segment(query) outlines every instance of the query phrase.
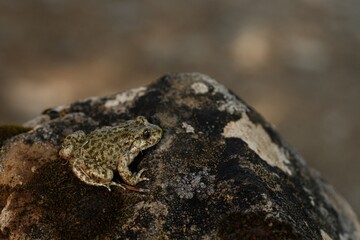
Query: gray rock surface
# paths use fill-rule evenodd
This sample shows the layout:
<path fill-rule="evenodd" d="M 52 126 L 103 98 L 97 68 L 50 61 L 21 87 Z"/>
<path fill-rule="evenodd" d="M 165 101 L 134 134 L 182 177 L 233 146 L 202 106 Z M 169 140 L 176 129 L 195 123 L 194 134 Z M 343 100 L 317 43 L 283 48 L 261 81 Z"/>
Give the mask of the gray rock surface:
<path fill-rule="evenodd" d="M 249 106 L 223 86 L 205 75 L 195 73 L 167 75 L 148 86 L 105 97 L 95 97 L 75 102 L 69 105 L 46 110 L 42 115 L 25 125 L 33 130 L 8 139 L 2 147 L 0 155 L 0 208 L 0 238 L 23 239 L 101 239 L 129 238 L 147 239 L 151 238 L 178 239 L 190 237 L 197 239 L 360 239 L 360 229 L 358 220 L 349 205 L 315 172 L 307 167 L 299 155 L 284 142 L 267 122 Z M 124 120 L 132 119 L 140 115 L 145 116 L 150 122 L 159 125 L 165 132 L 160 143 L 142 153 L 132 165 L 132 170 L 148 168 L 144 175 L 151 180 L 138 185 L 151 191 L 142 193 L 114 188 L 111 192 L 105 188 L 86 185 L 74 176 L 67 162 L 59 157 L 58 152 L 65 136 L 77 130 L 89 132 L 102 126 L 115 125 Z"/>

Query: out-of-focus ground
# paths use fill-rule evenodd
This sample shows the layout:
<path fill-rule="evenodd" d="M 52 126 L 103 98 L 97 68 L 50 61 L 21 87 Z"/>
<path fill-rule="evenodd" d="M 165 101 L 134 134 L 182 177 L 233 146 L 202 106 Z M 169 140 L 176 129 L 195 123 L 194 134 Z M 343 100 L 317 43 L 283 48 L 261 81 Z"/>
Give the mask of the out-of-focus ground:
<path fill-rule="evenodd" d="M 115 0 L 34 0 L 30 1 L 12 0 L 0 0 L 0 123 L 22 123 L 36 116 L 46 108 L 65 104 L 80 98 L 96 95 L 104 95 L 147 84 L 168 72 L 201 72 L 210 75 L 224 84 L 257 109 L 265 118 L 276 126 L 281 135 L 301 153 L 309 164 L 320 172 L 351 204 L 360 216 L 360 105 L 360 2 L 355 0 L 296 0 L 292 1 L 282 0 L 239 1 L 225 0 L 170 1 L 166 0 L 133 1 Z"/>

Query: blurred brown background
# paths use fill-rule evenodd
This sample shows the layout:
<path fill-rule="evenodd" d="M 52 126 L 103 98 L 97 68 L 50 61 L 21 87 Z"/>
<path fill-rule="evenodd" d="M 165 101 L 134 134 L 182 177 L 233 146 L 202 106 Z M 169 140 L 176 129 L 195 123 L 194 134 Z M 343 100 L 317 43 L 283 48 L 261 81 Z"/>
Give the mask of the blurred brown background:
<path fill-rule="evenodd" d="M 36 116 L 46 108 L 59 105 L 90 96 L 104 95 L 147 84 L 168 72 L 191 72 L 196 71 L 208 74 L 220 81 L 257 109 L 265 118 L 276 126 L 281 135 L 301 153 L 309 164 L 318 170 L 351 204 L 359 216 L 360 210 L 360 161 L 359 157 L 360 131 L 360 2 L 356 0 L 285 0 L 261 1 L 239 0 L 156 1 L 92 0 L 0 0 L 0 123 L 22 123 Z"/>

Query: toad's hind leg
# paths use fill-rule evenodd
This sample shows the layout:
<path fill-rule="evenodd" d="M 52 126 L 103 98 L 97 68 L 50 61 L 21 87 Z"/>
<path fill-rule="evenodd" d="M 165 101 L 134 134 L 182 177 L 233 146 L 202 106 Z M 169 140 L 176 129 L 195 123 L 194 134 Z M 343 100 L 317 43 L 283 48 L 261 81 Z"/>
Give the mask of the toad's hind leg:
<path fill-rule="evenodd" d="M 90 164 L 86 162 L 82 159 L 77 159 L 71 164 L 72 166 L 72 170 L 77 177 L 82 181 L 89 185 L 106 187 L 109 191 L 111 191 L 110 187 L 111 185 L 115 185 L 124 189 L 126 189 L 124 186 L 118 183 L 112 181 L 113 177 L 113 171 L 95 163 Z"/>

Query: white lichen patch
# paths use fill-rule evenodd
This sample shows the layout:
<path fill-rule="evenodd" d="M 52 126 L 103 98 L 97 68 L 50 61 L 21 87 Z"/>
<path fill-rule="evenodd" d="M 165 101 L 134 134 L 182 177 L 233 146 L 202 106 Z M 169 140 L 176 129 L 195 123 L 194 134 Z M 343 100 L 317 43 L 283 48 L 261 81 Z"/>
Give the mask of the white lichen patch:
<path fill-rule="evenodd" d="M 283 149 L 274 143 L 272 141 L 270 137 L 261 125 L 255 124 L 248 118 L 247 114 L 243 113 L 241 119 L 234 121 L 229 122 L 225 127 L 223 131 L 223 136 L 226 138 L 239 138 L 248 144 L 249 148 L 253 150 L 258 156 L 272 166 L 280 168 L 281 170 L 291 176 L 291 171 L 286 164 L 289 162 Z"/>
<path fill-rule="evenodd" d="M 272 201 L 270 200 L 269 200 L 268 196 L 264 193 L 260 195 L 263 197 L 264 201 L 265 202 L 261 205 L 258 205 L 254 206 L 253 208 L 254 210 L 259 209 L 263 209 L 261 210 L 267 212 L 265 213 L 270 213 L 270 214 L 274 212 L 274 205 Z M 255 209 L 254 207 L 255 207 L 257 208 Z"/>
<path fill-rule="evenodd" d="M 195 133 L 194 129 L 191 125 L 186 123 L 187 122 L 183 122 L 182 124 L 182 128 L 184 128 L 186 132 L 187 133 Z"/>
<path fill-rule="evenodd" d="M 191 199 L 193 198 L 195 194 L 199 194 L 201 193 L 209 195 L 210 195 L 215 192 L 214 191 L 213 185 L 209 185 L 205 184 L 204 180 L 209 179 L 207 180 L 213 181 L 215 180 L 215 176 L 211 175 L 209 175 L 209 170 L 206 166 L 202 170 L 197 173 L 192 173 L 186 176 L 179 176 L 174 178 L 172 183 L 175 190 L 175 191 L 181 199 Z"/>
<path fill-rule="evenodd" d="M 195 94 L 204 94 L 208 92 L 209 90 L 206 84 L 205 84 L 201 82 L 195 82 L 197 83 L 193 83 L 191 86 L 192 89 L 194 90 Z"/>
<path fill-rule="evenodd" d="M 219 105 L 218 109 L 221 111 L 226 111 L 231 114 L 244 112 L 246 111 L 244 107 L 245 105 L 239 103 L 241 102 L 237 101 L 219 101 L 218 103 Z"/>
<path fill-rule="evenodd" d="M 332 239 L 325 231 L 321 229 L 321 231 L 320 229 L 321 235 L 323 240 L 332 240 Z"/>
<path fill-rule="evenodd" d="M 224 100 L 220 101 L 217 102 L 219 111 L 226 111 L 231 114 L 237 113 L 241 113 L 246 112 L 247 108 L 248 109 L 246 105 L 237 99 L 236 96 L 229 92 L 229 90 L 224 86 L 218 83 L 217 81 L 206 75 L 198 73 L 191 73 L 191 77 L 196 80 L 205 82 L 213 87 L 212 95 L 214 95 L 218 93 L 222 94 L 224 98 Z"/>
<path fill-rule="evenodd" d="M 131 101 L 136 97 L 142 96 L 147 88 L 145 87 L 141 87 L 133 89 L 127 91 L 116 94 L 114 99 L 111 99 L 106 102 L 104 106 L 107 108 L 115 107 L 121 104 Z"/>

